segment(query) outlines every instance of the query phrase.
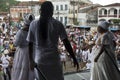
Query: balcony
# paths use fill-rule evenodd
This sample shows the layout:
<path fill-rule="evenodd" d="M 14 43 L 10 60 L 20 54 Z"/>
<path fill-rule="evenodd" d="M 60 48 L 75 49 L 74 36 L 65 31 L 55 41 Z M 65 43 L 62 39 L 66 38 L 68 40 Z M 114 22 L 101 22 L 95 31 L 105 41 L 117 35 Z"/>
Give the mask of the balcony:
<path fill-rule="evenodd" d="M 107 15 L 99 15 L 99 17 L 107 17 Z"/>
<path fill-rule="evenodd" d="M 108 17 L 117 17 L 117 14 L 113 15 L 108 15 Z"/>

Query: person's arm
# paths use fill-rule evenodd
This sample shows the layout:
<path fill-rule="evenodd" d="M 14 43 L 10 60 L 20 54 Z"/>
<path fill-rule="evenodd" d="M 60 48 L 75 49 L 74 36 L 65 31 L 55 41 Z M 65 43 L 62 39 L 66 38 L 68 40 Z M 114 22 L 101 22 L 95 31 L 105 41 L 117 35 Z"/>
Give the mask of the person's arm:
<path fill-rule="evenodd" d="M 110 43 L 109 38 L 107 34 L 105 34 L 101 39 L 101 47 L 99 52 L 97 56 L 95 57 L 94 62 L 97 62 L 99 58 L 103 53 L 104 50 L 106 46 L 110 46 Z"/>
<path fill-rule="evenodd" d="M 31 42 L 29 42 L 29 56 L 30 66 L 31 70 L 34 70 L 34 68 L 36 65 L 33 58 L 33 43 Z"/>
<path fill-rule="evenodd" d="M 33 43 L 31 41 L 29 44 L 29 57 L 30 61 L 33 61 Z"/>
<path fill-rule="evenodd" d="M 99 52 L 97 56 L 95 57 L 94 62 L 97 62 L 102 53 L 103 53 L 104 49 L 104 45 L 102 45 Z"/>
<path fill-rule="evenodd" d="M 74 53 L 70 43 L 68 39 L 67 38 L 62 40 L 64 44 L 67 51 L 68 51 L 74 62 L 74 66 L 77 65 L 77 71 L 79 69 L 79 65 Z"/>

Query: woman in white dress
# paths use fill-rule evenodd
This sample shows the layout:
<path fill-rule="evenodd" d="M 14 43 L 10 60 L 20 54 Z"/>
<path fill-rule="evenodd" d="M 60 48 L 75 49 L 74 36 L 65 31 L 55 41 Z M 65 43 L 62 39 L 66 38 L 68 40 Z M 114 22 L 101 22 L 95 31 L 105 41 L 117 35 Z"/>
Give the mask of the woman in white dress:
<path fill-rule="evenodd" d="M 33 80 L 34 78 L 33 73 L 34 72 L 30 70 L 29 65 L 29 55 L 28 50 L 29 52 L 28 48 L 29 50 L 28 45 L 28 41 L 27 43 L 26 38 L 28 34 L 29 26 L 32 20 L 34 20 L 35 17 L 33 16 L 35 15 L 29 14 L 25 16 L 24 20 L 24 24 L 23 29 L 19 30 L 16 35 L 15 42 L 15 44 L 17 47 L 14 58 L 12 72 L 11 78 L 13 78 L 10 80 Z"/>
<path fill-rule="evenodd" d="M 115 50 L 114 36 L 109 30 L 108 32 L 109 23 L 105 21 L 103 22 L 101 22 L 98 26 L 98 31 L 101 35 L 97 38 L 96 42 L 96 46 L 94 54 L 95 54 L 94 58 L 94 62 L 92 67 L 91 76 L 91 80 L 120 80 L 120 71 L 118 69 L 115 57 L 115 53 L 114 49 Z"/>
<path fill-rule="evenodd" d="M 38 20 L 34 20 L 30 25 L 29 31 L 27 39 L 30 43 L 29 42 L 30 58 L 31 62 L 30 63 L 31 69 L 34 69 L 34 67 L 37 63 L 37 65 L 40 70 L 44 75 L 47 79 L 48 80 L 64 80 L 62 68 L 62 64 L 61 63 L 59 54 L 60 54 L 59 50 L 58 49 L 58 44 L 59 36 L 63 43 L 64 43 L 66 48 L 70 54 L 73 59 L 75 65 L 77 65 L 77 70 L 79 67 L 79 66 L 74 54 L 71 46 L 67 38 L 67 36 L 66 32 L 62 23 L 58 21 L 53 18 L 52 19 L 53 13 L 53 5 L 50 1 L 46 1 L 42 3 L 40 11 L 40 15 L 41 15 L 39 19 Z M 37 80 L 44 80 L 40 73 L 35 69 L 36 77 Z M 33 50 L 35 54 L 35 59 L 33 59 Z"/>

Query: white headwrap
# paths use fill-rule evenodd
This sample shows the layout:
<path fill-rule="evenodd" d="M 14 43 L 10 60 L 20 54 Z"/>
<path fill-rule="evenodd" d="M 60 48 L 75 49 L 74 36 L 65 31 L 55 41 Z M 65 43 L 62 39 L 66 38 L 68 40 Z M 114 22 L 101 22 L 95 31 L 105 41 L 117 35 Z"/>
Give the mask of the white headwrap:
<path fill-rule="evenodd" d="M 35 18 L 36 17 L 32 14 L 29 14 L 25 16 L 24 19 L 24 24 L 26 25 L 30 25 L 30 24 Z"/>
<path fill-rule="evenodd" d="M 102 22 L 98 23 L 98 27 L 102 27 L 103 29 L 108 30 L 109 28 L 109 22 L 105 21 L 100 21 Z"/>

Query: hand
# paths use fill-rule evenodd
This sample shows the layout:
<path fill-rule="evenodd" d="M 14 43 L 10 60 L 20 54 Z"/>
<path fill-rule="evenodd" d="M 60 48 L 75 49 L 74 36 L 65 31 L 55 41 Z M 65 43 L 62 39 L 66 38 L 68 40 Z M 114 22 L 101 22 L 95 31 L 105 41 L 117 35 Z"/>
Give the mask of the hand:
<path fill-rule="evenodd" d="M 37 64 L 32 60 L 30 62 L 30 69 L 33 70 L 34 70 L 34 68 Z"/>
<path fill-rule="evenodd" d="M 79 69 L 79 64 L 77 60 L 78 59 L 73 59 L 74 65 L 74 67 L 78 67 L 76 69 L 77 72 Z"/>

